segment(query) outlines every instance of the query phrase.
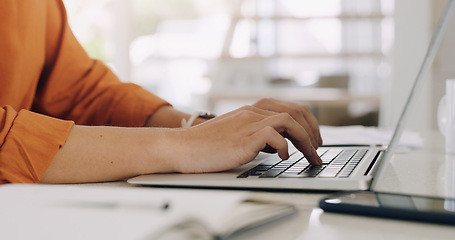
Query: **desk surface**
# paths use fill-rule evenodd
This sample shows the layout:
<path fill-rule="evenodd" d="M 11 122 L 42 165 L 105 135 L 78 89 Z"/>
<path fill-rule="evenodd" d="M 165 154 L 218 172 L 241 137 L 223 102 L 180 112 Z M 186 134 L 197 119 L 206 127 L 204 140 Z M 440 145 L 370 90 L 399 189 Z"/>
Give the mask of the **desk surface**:
<path fill-rule="evenodd" d="M 293 203 L 298 206 L 299 212 L 296 216 L 268 226 L 253 230 L 231 238 L 235 240 L 252 239 L 278 239 L 282 240 L 289 239 L 346 239 L 353 240 L 376 239 L 380 240 L 399 239 L 455 239 L 455 227 L 451 226 L 395 220 L 338 214 L 323 212 L 318 206 L 319 200 L 328 194 L 321 193 L 287 193 L 254 191 L 249 194 L 263 198 L 270 198 Z M 434 132 L 424 135 L 424 148 L 405 153 L 395 154 L 392 163 L 392 168 L 387 174 L 386 178 L 378 184 L 379 189 L 384 191 L 439 196 L 455 196 L 455 156 L 445 155 L 442 135 Z M 116 186 L 130 186 L 125 183 L 111 183 Z M 404 169 L 408 169 L 400 174 L 396 173 Z"/>
<path fill-rule="evenodd" d="M 454 239 L 455 233 L 455 227 L 451 226 L 386 219 L 328 213 L 323 212 L 318 206 L 319 200 L 328 194 L 321 193 L 287 193 L 265 192 L 251 192 L 252 196 L 257 196 L 261 198 L 274 199 L 295 203 L 299 210 L 298 214 L 290 218 L 256 229 L 229 238 L 229 240 L 267 240 L 271 239 L 288 240 L 305 240 L 309 239 L 328 240 L 338 239 L 357 240 L 385 240 L 398 239 L 402 240 L 429 239 L 435 240 L 440 239 Z M 114 186 L 132 187 L 125 183 L 114 183 Z"/>
<path fill-rule="evenodd" d="M 295 204 L 299 210 L 298 214 L 290 218 L 231 237 L 232 240 L 278 239 L 282 240 L 293 239 L 346 239 L 353 240 L 376 239 L 380 240 L 399 239 L 455 239 L 455 227 L 451 226 L 422 223 L 366 217 L 328 213 L 323 212 L 318 206 L 319 200 L 327 195 L 323 193 L 268 192 L 253 191 L 247 193 L 257 197 L 285 201 Z M 436 133 L 431 133 L 424 136 L 425 141 L 424 148 L 404 154 L 397 154 L 392 161 L 392 168 L 388 173 L 385 179 L 380 183 L 379 188 L 388 191 L 441 196 L 446 195 L 455 196 L 455 157 L 444 154 L 443 139 L 441 135 Z M 90 186 L 96 186 L 126 188 L 141 187 L 129 185 L 125 182 L 115 182 L 113 183 L 91 184 L 84 184 Z M 408 169 L 402 174 L 397 174 L 401 169 Z M 209 192 L 218 190 L 203 190 Z M 50 228 L 58 228 L 57 225 Z"/>

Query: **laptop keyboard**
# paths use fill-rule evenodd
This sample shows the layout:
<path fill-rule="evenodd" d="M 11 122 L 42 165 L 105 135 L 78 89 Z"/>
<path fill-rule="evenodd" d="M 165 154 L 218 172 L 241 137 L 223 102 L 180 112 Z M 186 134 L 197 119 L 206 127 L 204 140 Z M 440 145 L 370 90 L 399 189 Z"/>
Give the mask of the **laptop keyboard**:
<path fill-rule="evenodd" d="M 366 149 L 349 149 L 333 148 L 331 149 L 318 149 L 317 151 L 323 162 L 321 166 L 314 166 L 310 165 L 301 152 L 297 152 L 293 153 L 288 160 L 282 160 L 278 158 L 270 158 L 239 175 L 238 178 L 246 178 L 250 176 L 256 176 L 260 178 L 274 178 L 278 177 L 283 178 L 313 178 L 317 177 L 322 178 L 348 178 L 366 154 L 368 150 Z"/>

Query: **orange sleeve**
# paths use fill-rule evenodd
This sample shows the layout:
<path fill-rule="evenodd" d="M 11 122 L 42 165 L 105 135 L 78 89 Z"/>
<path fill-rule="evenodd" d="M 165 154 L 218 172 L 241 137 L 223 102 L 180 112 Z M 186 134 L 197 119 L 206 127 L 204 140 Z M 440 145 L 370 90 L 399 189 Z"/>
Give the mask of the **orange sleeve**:
<path fill-rule="evenodd" d="M 0 57 L 0 64 L 5 67 L 8 60 L 14 67 L 0 75 L 1 104 L 0 109 L 0 183 L 35 183 L 39 182 L 56 153 L 65 142 L 74 123 L 92 125 L 143 126 L 148 116 L 161 106 L 169 103 L 136 85 L 123 83 L 101 62 L 89 58 L 72 33 L 66 20 L 66 13 L 62 0 L 52 0 L 35 2 L 10 0 L 3 10 L 12 14 L 2 15 L 3 27 L 13 24 L 19 27 L 1 29 L 0 33 L 5 33 L 0 41 L 0 50 L 12 55 Z M 33 67 L 20 67 L 29 65 Z M 11 30 L 12 34 L 6 33 Z M 23 49 L 28 49 L 25 53 Z"/>
<path fill-rule="evenodd" d="M 40 82 L 34 105 L 32 110 L 62 119 L 74 120 L 76 124 L 93 125 L 138 126 L 143 126 L 148 116 L 152 114 L 156 109 L 168 103 L 137 85 L 129 83 L 123 83 L 102 63 L 89 57 L 73 35 L 66 20 L 66 13 L 62 1 L 46 1 L 49 5 L 47 15 L 46 64 L 44 70 L 45 81 Z"/>
<path fill-rule="evenodd" d="M 39 182 L 56 153 L 63 145 L 74 123 L 70 121 L 61 120 L 24 110 L 17 112 L 9 106 L 0 109 L 0 184 L 5 183 L 35 183 Z"/>

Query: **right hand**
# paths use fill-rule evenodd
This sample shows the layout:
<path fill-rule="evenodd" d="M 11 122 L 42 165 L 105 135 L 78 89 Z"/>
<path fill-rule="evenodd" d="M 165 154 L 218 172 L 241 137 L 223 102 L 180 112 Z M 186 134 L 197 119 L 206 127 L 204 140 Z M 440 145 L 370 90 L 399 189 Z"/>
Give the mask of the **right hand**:
<path fill-rule="evenodd" d="M 189 129 L 168 132 L 171 141 L 177 144 L 178 148 L 173 151 L 173 158 L 169 159 L 172 171 L 187 173 L 198 173 L 224 171 L 238 167 L 254 159 L 258 154 L 262 150 L 269 146 L 277 152 L 280 158 L 285 159 L 289 159 L 288 144 L 284 137 L 285 136 L 289 139 L 298 150 L 301 151 L 309 162 L 314 165 L 318 165 L 322 164 L 321 160 L 317 154 L 309 135 L 303 127 L 287 113 L 277 113 L 265 110 L 252 106 L 246 106 L 239 109 L 220 116 Z"/>

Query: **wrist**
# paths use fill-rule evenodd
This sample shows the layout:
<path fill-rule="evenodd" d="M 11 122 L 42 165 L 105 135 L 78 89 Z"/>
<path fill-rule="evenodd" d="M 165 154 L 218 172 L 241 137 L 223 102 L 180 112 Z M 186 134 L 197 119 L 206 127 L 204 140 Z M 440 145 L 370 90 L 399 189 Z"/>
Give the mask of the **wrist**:
<path fill-rule="evenodd" d="M 194 164 L 194 150 L 196 146 L 192 144 L 194 144 L 194 136 L 191 129 L 171 129 L 168 131 L 164 132 L 160 139 L 160 143 L 155 148 L 160 152 L 149 152 L 152 154 L 159 155 L 160 163 L 160 169 L 157 173 L 173 172 L 184 173 L 186 169 L 190 169 L 190 165 Z M 179 146 L 177 148 L 171 146 Z"/>
<path fill-rule="evenodd" d="M 179 139 L 175 133 L 179 129 L 165 128 L 151 128 L 142 133 L 141 136 L 137 136 L 139 142 L 137 151 L 142 155 L 140 158 L 141 163 L 139 166 L 140 175 L 145 174 L 158 173 L 162 173 L 175 172 L 174 162 L 177 154 L 174 154 L 175 148 L 174 146 L 179 146 Z"/>
<path fill-rule="evenodd" d="M 186 117 L 189 115 L 187 114 L 174 109 L 172 106 L 171 106 L 166 105 L 159 108 L 152 114 L 148 117 L 144 126 L 147 127 L 160 127 L 173 128 L 177 128 L 181 126 L 181 119 Z"/>

